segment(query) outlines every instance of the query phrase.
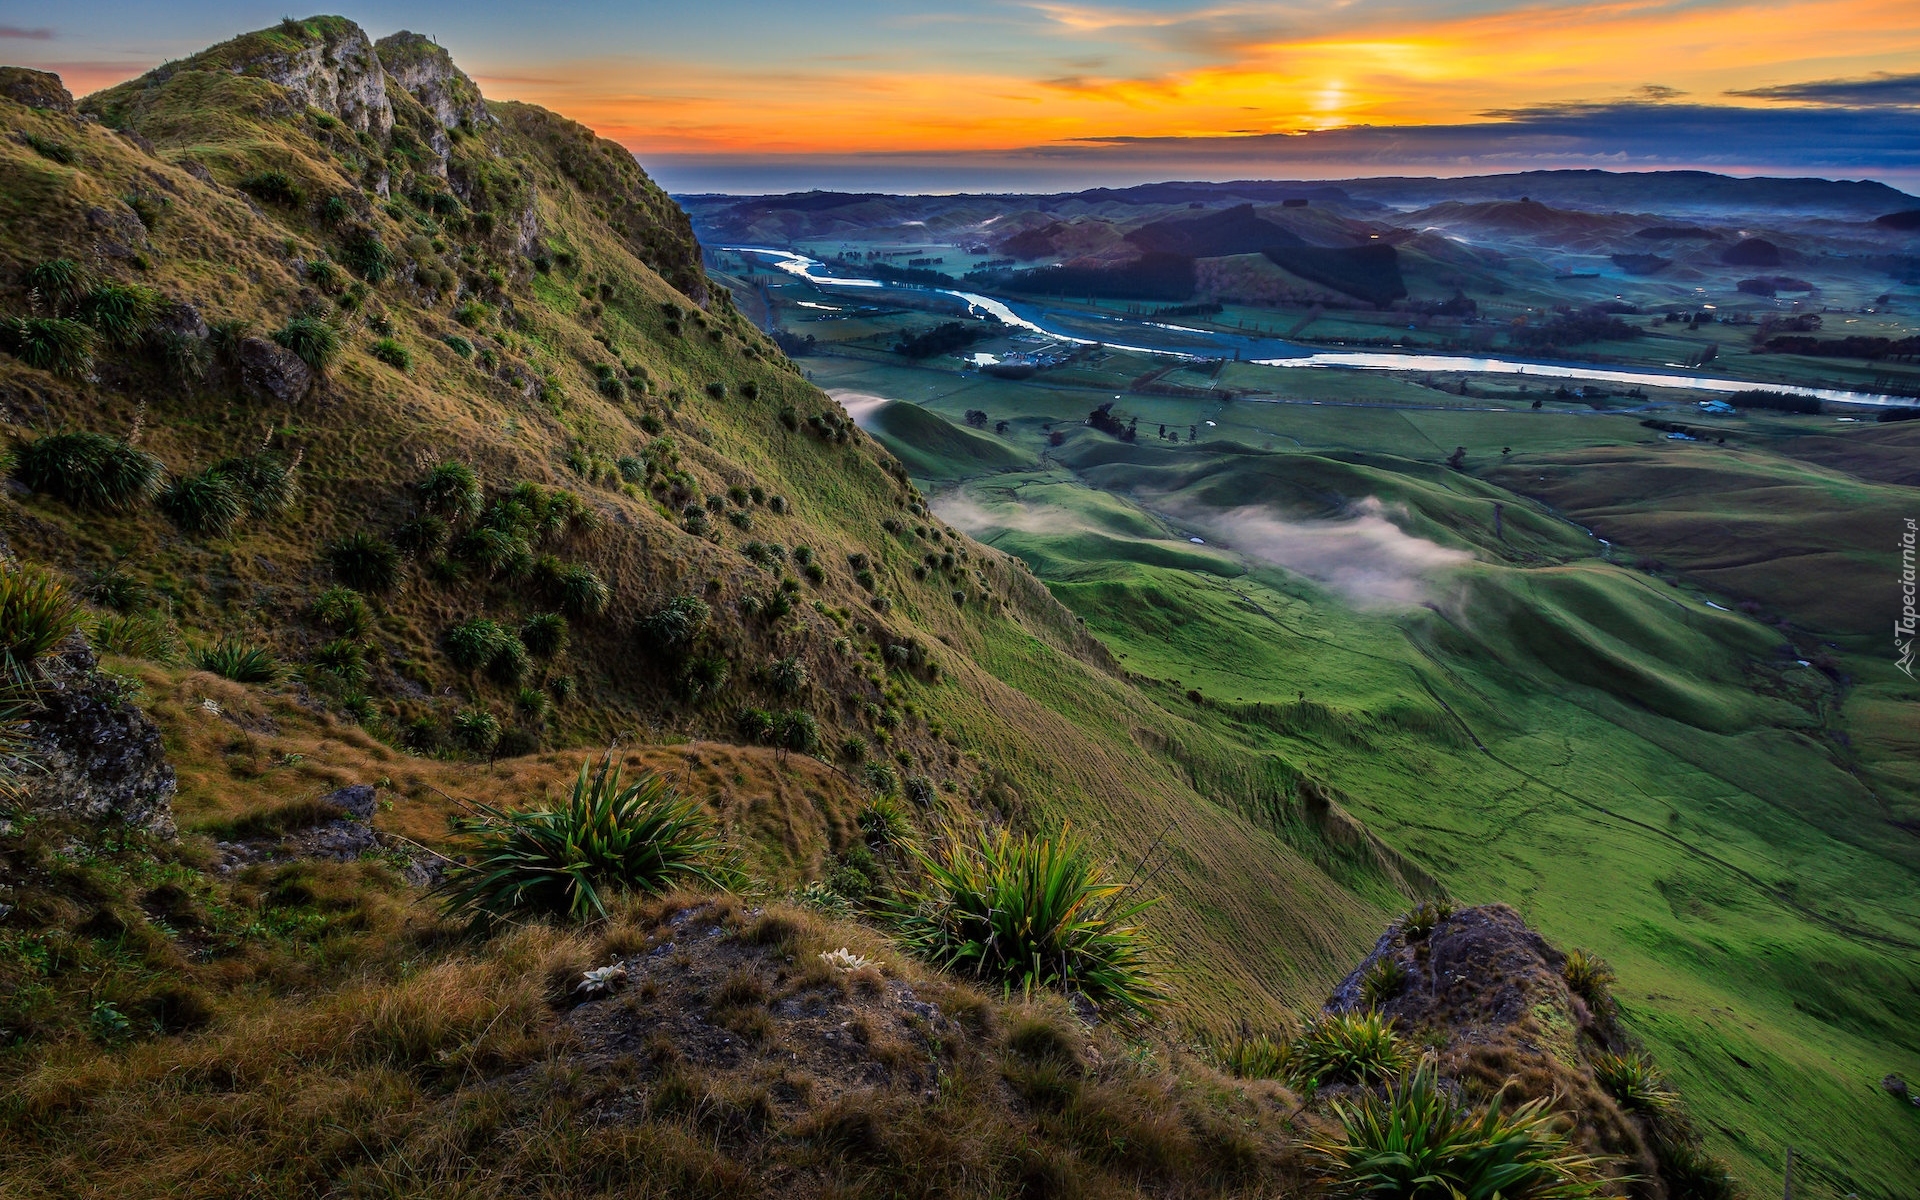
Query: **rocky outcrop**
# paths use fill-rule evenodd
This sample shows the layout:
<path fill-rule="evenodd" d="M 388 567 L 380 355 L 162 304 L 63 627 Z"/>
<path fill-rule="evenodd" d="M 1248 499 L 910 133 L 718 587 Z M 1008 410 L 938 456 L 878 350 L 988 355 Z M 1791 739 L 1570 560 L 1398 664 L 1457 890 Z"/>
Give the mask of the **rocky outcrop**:
<path fill-rule="evenodd" d="M 303 36 L 301 48 L 291 53 L 270 53 L 243 65 L 243 73 L 256 74 L 286 89 L 295 105 L 315 108 L 334 116 L 352 129 L 384 136 L 392 129 L 393 115 L 386 91 L 384 70 L 374 46 L 363 30 L 347 21 L 337 28 L 329 26 L 316 38 Z"/>
<path fill-rule="evenodd" d="M 258 397 L 288 404 L 296 403 L 307 395 L 313 383 L 313 372 L 297 355 L 273 342 L 258 338 L 250 337 L 242 340 L 238 349 L 239 368 L 243 388 Z"/>
<path fill-rule="evenodd" d="M 495 124 L 476 84 L 455 65 L 448 52 L 425 36 L 402 30 L 376 43 L 376 51 L 389 78 L 421 104 L 446 131 L 465 125 L 472 128 Z"/>
<path fill-rule="evenodd" d="M 29 721 L 27 762 L 21 764 L 19 803 L 25 807 L 127 824 L 170 839 L 175 833 L 171 804 L 177 786 L 173 769 L 166 759 L 158 727 L 111 680 L 98 671 L 96 658 L 78 635 L 40 662 L 41 708 Z"/>
<path fill-rule="evenodd" d="M 75 106 L 74 100 L 57 74 L 22 67 L 0 66 L 0 97 L 29 107 L 71 113 Z"/>

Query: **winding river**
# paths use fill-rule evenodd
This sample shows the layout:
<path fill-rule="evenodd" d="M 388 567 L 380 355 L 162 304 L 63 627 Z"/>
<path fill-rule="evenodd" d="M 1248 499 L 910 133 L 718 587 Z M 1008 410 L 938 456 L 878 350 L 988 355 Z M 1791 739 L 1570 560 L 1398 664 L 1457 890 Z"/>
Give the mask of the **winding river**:
<path fill-rule="evenodd" d="M 944 295 L 962 302 L 970 311 L 992 316 L 1006 324 L 1062 341 L 1082 345 L 1100 344 L 1117 350 L 1192 358 L 1231 356 L 1268 366 L 1396 371 L 1460 371 L 1611 383 L 1615 385 L 1676 388 L 1724 394 L 1759 389 L 1852 405 L 1890 407 L 1914 407 L 1920 400 L 1855 391 L 1562 362 L 1499 357 L 1364 351 L 1321 352 L 1287 341 L 1100 314 L 1073 313 L 1078 323 L 1112 322 L 1118 336 L 1094 338 L 1060 327 L 1063 315 L 1034 302 L 1004 300 L 962 290 L 925 287 L 828 274 L 822 261 L 790 251 L 756 246 L 725 246 L 718 249 L 756 257 L 821 289 Z"/>

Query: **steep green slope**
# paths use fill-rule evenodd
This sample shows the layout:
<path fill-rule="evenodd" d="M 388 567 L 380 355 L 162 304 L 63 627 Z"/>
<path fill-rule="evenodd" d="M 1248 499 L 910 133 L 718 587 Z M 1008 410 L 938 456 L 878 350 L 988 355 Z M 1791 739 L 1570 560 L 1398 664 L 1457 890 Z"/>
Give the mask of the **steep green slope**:
<path fill-rule="evenodd" d="M 1602 951 L 1620 971 L 1623 1017 L 1672 1068 L 1721 1149 L 1758 1193 L 1776 1184 L 1791 1144 L 1799 1176 L 1841 1192 L 1898 1197 L 1914 1170 L 1909 1114 L 1879 1091 L 1878 1080 L 1920 1066 L 1920 1046 L 1901 1014 L 1920 986 L 1920 876 L 1909 826 L 1916 794 L 1900 758 L 1919 696 L 1875 656 L 1820 643 L 1824 611 L 1859 597 L 1829 584 L 1816 604 L 1790 600 L 1817 577 L 1791 549 L 1813 535 L 1792 518 L 1837 524 L 1843 495 L 1896 506 L 1894 490 L 1821 474 L 1759 449 L 1679 456 L 1585 422 L 1557 436 L 1533 414 L 1347 413 L 1251 406 L 1221 414 L 1257 434 L 1278 427 L 1307 445 L 1289 452 L 1224 441 L 1177 450 L 1076 430 L 1048 454 L 1050 470 L 976 479 L 934 498 L 935 509 L 1026 561 L 1117 655 L 1141 689 L 1192 720 L 1196 735 L 1162 750 L 1188 772 L 1283 832 L 1300 818 L 1301 779 L 1363 818 L 1368 829 L 1464 899 L 1511 901 L 1553 936 Z M 1518 446 L 1482 477 L 1353 446 L 1403 443 L 1412 423 L 1435 458 L 1457 440 Z M 1714 558 L 1694 558 L 1726 532 L 1760 592 L 1797 620 L 1771 625 L 1731 609 Z M 1599 543 L 1529 495 L 1566 505 L 1626 546 L 1616 558 L 1651 550 L 1687 575 L 1661 577 L 1600 558 Z M 1405 605 L 1357 605 L 1347 568 L 1371 559 L 1375 587 L 1413 585 Z M 1471 563 L 1406 550 L 1410 536 L 1473 555 Z M 1889 526 L 1866 509 L 1844 535 L 1843 547 Z M 1219 536 L 1229 554 L 1185 543 L 1194 528 Z M 1043 414 L 1071 404 L 1057 393 L 1034 394 Z M 1360 536 L 1383 513 L 1401 533 Z M 1661 530 L 1687 531 L 1685 544 L 1651 540 Z M 1245 769 L 1247 750 L 1266 756 L 1262 771 Z M 970 398 L 935 402 L 951 414 Z"/>
<path fill-rule="evenodd" d="M 958 820 L 998 811 L 1035 825 L 1072 824 L 1119 864 L 1164 838 L 1151 928 L 1180 971 L 1174 1020 L 1216 1029 L 1313 1001 L 1412 885 L 1383 854 L 1354 858 L 1343 887 L 1314 865 L 1312 840 L 1287 841 L 1202 794 L 1154 748 L 1187 726 L 1136 691 L 1021 565 L 929 520 L 904 469 L 798 373 L 701 275 L 684 218 L 621 149 L 541 109 L 484 102 L 439 50 L 411 36 L 370 43 L 352 23 L 324 17 L 247 36 L 84 101 L 99 123 L 6 102 L 0 124 L 60 150 L 0 140 L 10 213 L 1 253 L 14 312 L 33 309 L 22 272 L 62 256 L 84 264 L 91 279 L 151 292 L 150 327 L 123 347 L 100 343 L 92 372 L 61 375 L 0 358 L 16 438 L 78 428 L 134 439 L 178 478 L 247 452 L 278 457 L 300 488 L 291 508 L 220 531 L 191 531 L 158 505 L 100 514 L 39 493 L 8 498 L 13 552 L 57 567 L 79 588 L 113 570 L 197 647 L 239 637 L 295 667 L 271 692 L 295 694 L 325 719 L 309 751 L 360 764 L 534 754 L 544 748 L 694 737 L 735 741 L 743 711 L 795 708 L 818 722 L 817 750 L 865 789 L 856 755 L 930 782 Z M 181 754 L 181 823 L 222 829 L 263 801 L 256 748 L 201 736 L 188 705 L 161 713 Z M 484 516 L 426 513 L 419 483 L 445 461 L 472 465 L 491 514 L 534 503 L 563 517 L 501 548 Z M 454 631 L 482 618 L 508 630 L 556 609 L 568 612 L 570 645 L 553 661 L 461 663 Z M 664 652 L 641 632 L 644 617 L 680 595 L 700 597 L 714 616 L 691 654 Z M 374 616 L 356 650 L 314 612 L 314 599 L 341 580 L 361 584 Z M 442 775 L 396 798 L 393 825 L 429 839 L 449 809 Z M 403 551 L 391 586 L 343 563 L 337 550 L 356 536 Z M 274 341 L 330 329 L 341 348 L 312 378 Z M 170 690 L 202 677 L 176 659 L 122 664 Z M 919 645 L 930 668 L 902 666 L 885 648 Z M 804 837 L 845 833 L 820 811 Z M 500 740 L 475 742 L 490 715 Z"/>

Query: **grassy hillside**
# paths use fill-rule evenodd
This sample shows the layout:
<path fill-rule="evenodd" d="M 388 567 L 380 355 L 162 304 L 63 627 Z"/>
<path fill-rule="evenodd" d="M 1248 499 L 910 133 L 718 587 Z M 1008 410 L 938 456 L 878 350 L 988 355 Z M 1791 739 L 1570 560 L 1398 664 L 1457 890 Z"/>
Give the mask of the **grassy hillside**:
<path fill-rule="evenodd" d="M 1888 610 L 1883 596 L 1831 582 L 1871 576 L 1866 557 L 1911 491 L 1845 473 L 1841 462 L 1877 465 L 1875 445 L 1899 425 L 1834 440 L 1810 420 L 1740 422 L 1724 447 L 1664 443 L 1629 418 L 1177 402 L 1139 395 L 1116 407 L 1143 422 L 1217 419 L 1219 430 L 1198 446 L 1124 442 L 1077 428 L 1033 470 L 975 479 L 934 497 L 936 511 L 1025 560 L 1116 654 L 1138 686 L 1195 727 L 1168 755 L 1277 830 L 1297 828 L 1302 779 L 1364 820 L 1371 833 L 1462 898 L 1509 900 L 1556 937 L 1601 950 L 1620 970 L 1622 1016 L 1674 1069 L 1716 1144 L 1763 1195 L 1795 1147 L 1797 1188 L 1898 1196 L 1913 1170 L 1910 1115 L 1878 1090 L 1882 1075 L 1913 1071 L 1920 1052 L 1900 1014 L 1920 986 L 1920 878 L 1915 875 L 1910 733 L 1918 695 L 1883 659 L 1879 640 L 1852 642 L 1829 614 Z M 1036 388 L 996 399 L 1033 446 L 1105 395 Z M 981 403 L 981 384 L 933 386 L 923 372 L 911 390 L 948 416 Z M 1451 471 L 1439 462 L 1458 444 L 1485 470 Z M 842 387 L 888 370 L 835 368 Z M 1838 576 L 1832 555 L 1863 555 Z M 1405 604 L 1368 603 L 1379 592 L 1408 597 Z"/>
<path fill-rule="evenodd" d="M 752 890 L 773 895 L 832 874 L 861 841 L 853 816 L 880 794 L 916 795 L 913 823 L 1073 828 L 1122 876 L 1156 845 L 1148 934 L 1172 998 L 1161 1024 L 1173 1038 L 1284 1024 L 1322 998 L 1391 913 L 1435 887 L 1331 805 L 1281 829 L 1246 814 L 1231 788 L 1193 775 L 1165 748 L 1190 745 L 1233 758 L 1191 719 L 1140 690 L 1022 564 L 929 516 L 905 467 L 802 376 L 702 275 L 684 218 L 622 149 L 538 108 L 485 102 L 438 48 L 410 36 L 372 45 L 349 21 L 316 17 L 235 40 L 65 108 L 0 101 L 4 298 L 9 315 L 86 326 L 67 358 L 0 357 L 4 416 L 18 453 L 54 434 L 95 433 L 159 463 L 154 491 L 117 510 L 85 506 L 55 483 L 6 494 L 6 546 L 19 563 L 48 568 L 85 602 L 84 625 L 117 688 L 157 721 L 180 785 L 174 813 L 186 837 L 171 848 L 30 813 L 7 825 L 8 862 L 34 889 L 5 929 L 8 1107 L 59 1144 L 63 1093 L 84 1107 L 134 1043 L 209 1030 L 215 1062 L 283 997 L 327 995 L 357 979 L 384 988 L 444 953 L 453 934 L 398 882 L 403 863 L 448 848 L 449 821 L 477 802 L 521 807 L 558 796 L 589 749 L 616 746 L 633 766 L 671 770 L 730 833 Z M 300 832 L 314 797 L 349 782 L 377 788 L 377 828 L 414 846 L 365 863 L 236 867 L 214 841 Z M 647 618 L 688 596 L 712 614 L 690 647 L 663 646 Z M 1032 459 L 1002 440 L 957 429 L 946 439 L 996 470 Z M 754 713 L 806 713 L 818 732 L 781 747 L 764 744 Z M 270 664 L 256 683 L 221 677 L 216 649 L 257 650 Z M 232 489 L 242 460 L 284 482 L 257 503 Z M 190 1144 L 140 1187 L 163 1193 L 193 1173 Z M 68 1160 L 80 1191 L 134 1186 L 92 1163 Z M 190 896 L 194 934 L 150 899 L 163 884 Z M 74 297 L 48 288 L 63 261 L 74 265 Z M 123 1030 L 104 1014 L 161 1014 Z"/>

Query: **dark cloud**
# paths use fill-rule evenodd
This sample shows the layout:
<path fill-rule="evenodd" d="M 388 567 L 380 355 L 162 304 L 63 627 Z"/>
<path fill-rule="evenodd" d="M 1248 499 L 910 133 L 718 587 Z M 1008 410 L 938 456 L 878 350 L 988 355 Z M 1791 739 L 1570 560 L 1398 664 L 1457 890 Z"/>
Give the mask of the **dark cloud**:
<path fill-rule="evenodd" d="M 1794 103 L 1852 108 L 1920 108 L 1920 73 L 1903 74 L 1879 73 L 1864 79 L 1836 79 L 1731 91 L 1730 96 Z"/>
<path fill-rule="evenodd" d="M 53 30 L 49 28 L 26 28 L 4 25 L 0 25 L 0 40 L 9 39 L 44 41 L 52 40 L 55 35 Z"/>

